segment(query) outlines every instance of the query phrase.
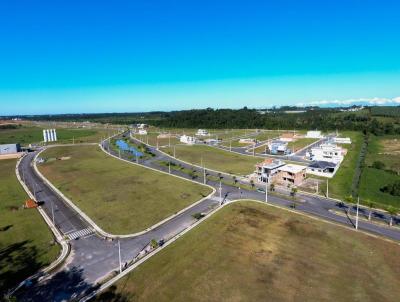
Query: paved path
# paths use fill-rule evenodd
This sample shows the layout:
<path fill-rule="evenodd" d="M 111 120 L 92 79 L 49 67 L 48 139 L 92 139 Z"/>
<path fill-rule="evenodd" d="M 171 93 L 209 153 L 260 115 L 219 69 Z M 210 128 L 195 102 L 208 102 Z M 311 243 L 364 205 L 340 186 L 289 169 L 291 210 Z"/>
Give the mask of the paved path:
<path fill-rule="evenodd" d="M 17 294 L 18 301 L 59 301 L 70 300 L 95 290 L 98 281 L 119 268 L 118 255 L 118 240 L 110 241 L 89 232 L 91 228 L 66 202 L 46 185 L 35 172 L 31 164 L 36 153 L 31 153 L 23 158 L 19 167 L 21 176 L 30 190 L 35 193 L 37 200 L 44 202 L 42 206 L 49 216 L 54 218 L 54 222 L 62 233 L 70 239 L 71 253 L 66 263 L 60 271 L 51 275 L 39 282 L 34 282 L 30 288 L 22 288 Z M 196 221 L 192 216 L 195 213 L 207 213 L 220 204 L 219 193 L 219 182 L 208 181 L 206 183 L 217 188 L 217 193 L 212 197 L 203 201 L 147 233 L 133 238 L 120 239 L 122 262 L 126 263 L 133 259 L 153 239 L 162 239 L 167 240 L 184 230 Z M 335 202 L 318 197 L 302 195 L 296 209 L 301 212 L 308 213 L 314 216 L 346 225 L 352 226 L 354 222 L 346 217 L 334 214 L 330 210 L 344 211 Z M 255 191 L 239 190 L 238 188 L 221 184 L 221 194 L 225 200 L 245 199 L 247 198 L 265 200 L 265 194 Z M 360 220 L 359 229 L 400 241 L 400 229 L 381 226 Z M 169 167 L 161 166 L 157 162 L 164 160 L 179 163 L 184 167 L 191 168 L 191 166 L 171 157 L 165 155 L 154 148 L 149 147 L 156 157 L 139 163 L 145 166 L 167 171 Z M 285 207 L 289 207 L 293 204 L 288 197 L 281 197 L 270 195 L 268 201 L 273 204 Z M 189 176 L 179 171 L 173 171 L 172 173 L 189 179 Z M 204 179 L 198 178 L 198 182 L 202 183 Z M 106 141 L 103 146 L 108 149 Z M 122 156 L 127 158 L 126 154 L 122 153 Z M 383 215 L 382 219 L 389 219 Z"/>

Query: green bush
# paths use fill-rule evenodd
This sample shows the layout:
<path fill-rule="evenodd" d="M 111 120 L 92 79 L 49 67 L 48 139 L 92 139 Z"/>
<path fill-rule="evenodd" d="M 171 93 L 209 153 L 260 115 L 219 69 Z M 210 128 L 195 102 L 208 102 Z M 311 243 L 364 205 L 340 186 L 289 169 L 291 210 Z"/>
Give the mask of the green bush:
<path fill-rule="evenodd" d="M 377 169 L 384 170 L 385 168 L 385 164 L 381 161 L 374 161 L 371 167 Z"/>
<path fill-rule="evenodd" d="M 400 196 L 400 181 L 397 181 L 393 183 L 385 186 L 380 189 L 382 192 L 392 194 L 390 195 L 396 196 Z"/>

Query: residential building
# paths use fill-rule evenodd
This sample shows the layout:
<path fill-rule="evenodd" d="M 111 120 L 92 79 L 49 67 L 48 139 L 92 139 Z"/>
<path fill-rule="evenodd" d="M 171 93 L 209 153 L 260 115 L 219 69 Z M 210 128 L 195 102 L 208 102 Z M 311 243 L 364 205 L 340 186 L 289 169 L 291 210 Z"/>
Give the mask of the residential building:
<path fill-rule="evenodd" d="M 334 143 L 341 144 L 351 144 L 351 139 L 348 137 L 334 137 L 333 139 Z"/>
<path fill-rule="evenodd" d="M 276 155 L 279 154 L 284 155 L 290 153 L 290 150 L 287 149 L 288 144 L 287 142 L 283 142 L 279 140 L 273 140 L 272 142 L 268 143 L 268 147 L 271 155 L 272 154 Z"/>
<path fill-rule="evenodd" d="M 2 144 L 4 145 L 0 145 L 0 155 L 9 154 L 14 154 L 20 152 L 21 150 L 20 144 Z"/>
<path fill-rule="evenodd" d="M 323 134 L 322 136 L 321 131 L 308 131 L 306 135 L 307 138 L 314 138 L 316 139 L 323 138 Z"/>
<path fill-rule="evenodd" d="M 278 169 L 286 164 L 283 161 L 274 159 L 265 159 L 264 161 L 256 165 L 256 169 L 255 173 L 257 177 L 257 181 L 262 183 L 271 182 L 274 176 L 278 173 Z"/>
<path fill-rule="evenodd" d="M 315 175 L 317 176 L 328 177 L 330 178 L 334 176 L 339 167 L 339 164 L 336 164 L 332 162 L 324 161 L 315 161 L 308 166 L 306 171 L 308 175 L 309 174 Z"/>
<path fill-rule="evenodd" d="M 197 133 L 195 134 L 198 136 L 209 136 L 209 134 L 207 130 L 203 129 L 198 129 Z"/>
<path fill-rule="evenodd" d="M 147 135 L 147 130 L 143 129 L 139 129 L 138 132 L 139 135 Z"/>
<path fill-rule="evenodd" d="M 203 141 L 207 144 L 212 145 L 217 145 L 219 142 L 219 140 L 215 139 L 206 139 Z"/>
<path fill-rule="evenodd" d="M 327 143 L 325 144 L 321 144 L 320 146 L 312 148 L 308 155 L 309 158 L 313 161 L 326 161 L 336 163 L 341 163 L 343 159 L 345 154 L 345 150 L 335 144 Z"/>
<path fill-rule="evenodd" d="M 192 145 L 196 143 L 196 138 L 191 136 L 183 135 L 180 138 L 180 142 L 187 144 Z"/>
<path fill-rule="evenodd" d="M 146 124 L 141 123 L 143 124 L 137 124 L 137 128 L 140 129 L 144 129 L 148 128 L 148 125 Z"/>
<path fill-rule="evenodd" d="M 296 186 L 300 185 L 304 180 L 306 176 L 306 167 L 304 166 L 293 164 L 286 164 L 286 165 L 279 167 L 275 178 L 278 183 L 290 184 Z"/>

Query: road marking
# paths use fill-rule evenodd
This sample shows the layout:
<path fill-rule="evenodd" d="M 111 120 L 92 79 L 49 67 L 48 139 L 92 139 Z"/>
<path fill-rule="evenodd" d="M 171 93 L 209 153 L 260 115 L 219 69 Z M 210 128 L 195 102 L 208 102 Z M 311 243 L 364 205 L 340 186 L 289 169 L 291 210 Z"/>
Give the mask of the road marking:
<path fill-rule="evenodd" d="M 89 235 L 94 233 L 94 230 L 90 228 L 85 228 L 87 229 L 84 229 L 77 231 L 74 232 L 66 235 L 69 240 L 73 240 L 77 238 Z"/>

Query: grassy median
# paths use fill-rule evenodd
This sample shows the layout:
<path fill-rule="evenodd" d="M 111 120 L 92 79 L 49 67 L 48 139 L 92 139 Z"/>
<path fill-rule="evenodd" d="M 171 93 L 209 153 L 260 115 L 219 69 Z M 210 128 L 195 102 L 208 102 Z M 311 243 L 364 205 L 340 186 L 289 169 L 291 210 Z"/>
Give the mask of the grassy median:
<path fill-rule="evenodd" d="M 227 173 L 239 175 L 247 175 L 255 171 L 255 164 L 263 161 L 263 158 L 242 155 L 223 150 L 213 147 L 198 145 L 188 146 L 190 145 L 177 145 L 175 148 L 175 153 L 177 158 L 193 164 L 200 165 L 202 164 L 207 168 Z M 165 148 L 163 150 L 173 156 L 173 147 Z"/>
<path fill-rule="evenodd" d="M 96 146 L 75 146 L 71 147 L 58 147 L 50 148 L 41 154 L 47 161 L 39 167 L 40 171 L 59 189 L 68 197 L 82 210 L 86 213 L 105 231 L 115 234 L 128 234 L 142 231 L 206 196 L 211 192 L 211 188 L 145 168 L 133 165 L 108 156 Z M 55 160 L 64 156 L 67 160 Z"/>
<path fill-rule="evenodd" d="M 97 297 L 97 302 L 104 301 L 397 301 L 400 294 L 400 247 L 396 244 L 292 213 L 283 210 L 249 201 L 244 201 L 226 207 L 144 263 L 106 292 Z"/>
<path fill-rule="evenodd" d="M 59 246 L 53 242 L 53 236 L 39 213 L 36 209 L 23 209 L 24 203 L 28 197 L 16 177 L 15 172 L 16 159 L 9 159 L 7 160 L 0 160 L 0 298 L 2 292 L 16 285 L 21 281 L 35 273 L 41 268 L 51 263 L 57 256 L 59 252 Z"/>

